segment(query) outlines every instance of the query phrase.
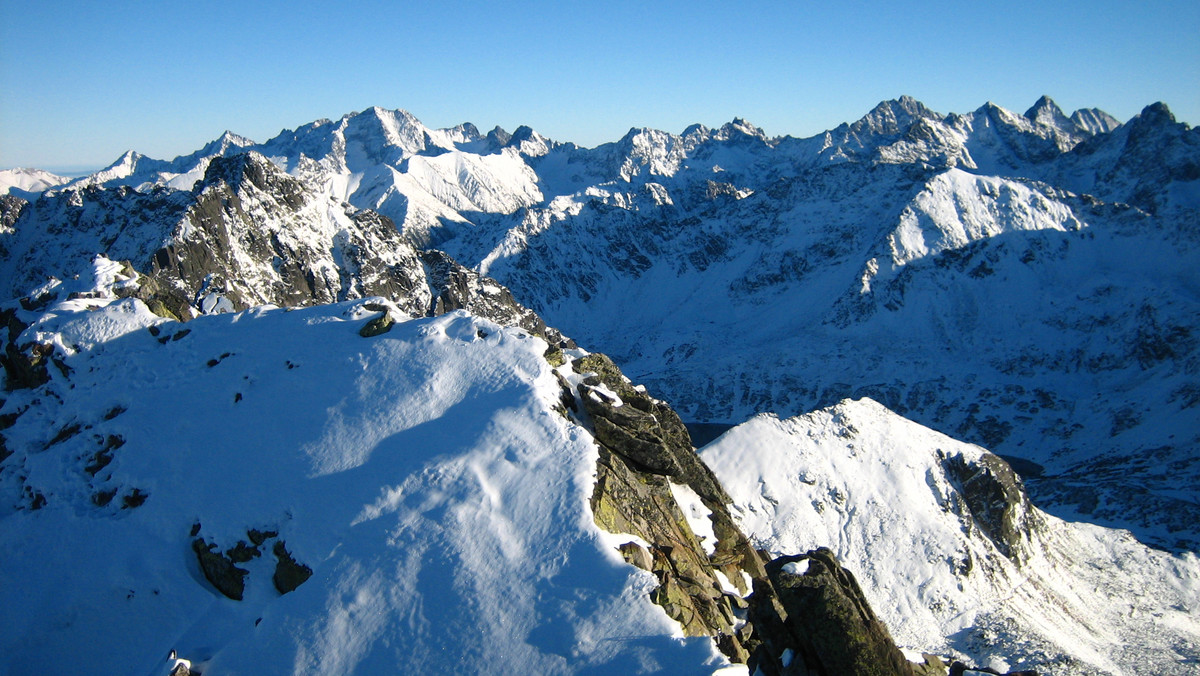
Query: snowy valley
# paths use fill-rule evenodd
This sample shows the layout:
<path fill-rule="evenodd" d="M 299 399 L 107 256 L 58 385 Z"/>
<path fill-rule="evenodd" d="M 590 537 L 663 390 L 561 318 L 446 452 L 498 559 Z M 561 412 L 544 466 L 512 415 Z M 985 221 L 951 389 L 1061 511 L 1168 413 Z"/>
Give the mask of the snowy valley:
<path fill-rule="evenodd" d="M 56 673 L 55 656 L 87 652 L 100 673 L 160 673 L 172 647 L 206 674 L 488 671 L 500 673 L 947 673 L 936 656 L 1004 673 L 1147 674 L 1200 672 L 1200 216 L 1200 135 L 1155 103 L 1124 124 L 1095 109 L 1066 114 L 1045 97 L 1023 115 L 988 104 L 971 113 L 942 115 L 905 96 L 812 139 L 773 138 L 745 120 L 673 134 L 644 128 L 593 149 L 549 140 L 531 129 L 427 128 L 408 112 L 374 109 L 304 125 L 260 144 L 229 132 L 192 154 L 164 161 L 129 152 L 108 168 L 77 180 L 29 169 L 0 171 L 0 273 L 6 325 L 0 439 L 0 596 L 11 611 L 3 618 L 0 673 Z M 810 619 L 795 610 L 811 591 L 864 624 L 837 624 L 853 658 L 816 639 Z M 682 421 L 730 429 L 695 454 Z"/>

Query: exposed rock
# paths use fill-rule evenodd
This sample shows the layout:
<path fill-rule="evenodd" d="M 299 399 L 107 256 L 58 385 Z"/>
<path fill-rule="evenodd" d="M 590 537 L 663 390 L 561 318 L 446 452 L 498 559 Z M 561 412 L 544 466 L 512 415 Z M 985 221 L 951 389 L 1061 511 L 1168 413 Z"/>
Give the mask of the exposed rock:
<path fill-rule="evenodd" d="M 960 455 L 949 456 L 943 461 L 950 476 L 957 484 L 975 523 L 1005 556 L 1020 564 L 1028 557 L 1032 531 L 1045 528 L 1039 516 L 1032 508 L 1021 479 L 1003 459 L 991 453 L 984 453 L 977 462 L 969 462 Z"/>
<path fill-rule="evenodd" d="M 370 320 L 359 330 L 359 334 L 364 337 L 372 337 L 384 334 L 390 331 L 395 322 L 387 311 Z"/>
<path fill-rule="evenodd" d="M 647 571 L 652 571 L 653 567 L 653 559 L 650 553 L 646 549 L 636 542 L 627 542 L 618 548 L 624 559 L 630 564 Z"/>
<path fill-rule="evenodd" d="M 949 676 L 964 676 L 968 671 L 973 673 L 992 674 L 999 676 L 1039 676 L 1039 672 L 1032 670 L 1026 670 L 1003 673 L 990 668 L 982 667 L 972 667 L 958 661 L 954 661 L 950 666 L 949 671 Z"/>
<path fill-rule="evenodd" d="M 750 672 L 760 671 L 765 675 L 813 673 L 817 674 L 894 675 L 910 676 L 914 671 L 893 641 L 887 629 L 873 613 L 852 574 L 843 569 L 829 550 L 822 548 L 800 556 L 786 556 L 775 559 L 766 565 L 769 584 L 756 579 L 754 595 L 750 597 L 750 621 L 754 624 L 755 636 L 760 642 L 749 662 Z M 797 660 L 806 667 L 808 672 L 798 669 Z M 785 660 L 785 651 L 790 649 L 792 658 Z M 802 564 L 799 569 L 788 564 Z"/>
<path fill-rule="evenodd" d="M 149 496 L 147 493 L 135 487 L 131 492 L 122 497 L 122 509 L 131 509 L 139 507 L 145 503 Z"/>
<path fill-rule="evenodd" d="M 517 302 L 509 290 L 495 281 L 466 268 L 441 251 L 428 250 L 420 253 L 420 260 L 426 265 L 432 300 L 428 315 L 435 316 L 459 309 L 466 309 L 474 315 L 490 319 L 504 326 L 518 326 L 547 341 L 552 346 L 562 346 L 575 347 L 573 343 L 556 330 L 547 326 L 535 312 Z"/>
<path fill-rule="evenodd" d="M 28 326 L 18 318 L 14 308 L 7 308 L 0 312 L 0 326 L 7 329 L 3 351 L 0 355 L 0 361 L 5 373 L 5 386 L 8 391 L 37 387 L 49 381 L 50 377 L 44 357 L 47 352 L 40 346 L 35 344 L 19 347 L 16 343 L 19 337 Z"/>
<path fill-rule="evenodd" d="M 232 563 L 245 563 L 262 555 L 256 544 L 252 546 L 243 541 L 239 541 L 237 544 L 226 551 L 226 556 Z"/>
<path fill-rule="evenodd" d="M 278 560 L 273 577 L 274 585 L 281 595 L 294 590 L 310 578 L 313 573 L 312 569 L 307 566 L 296 561 L 286 547 L 282 540 L 275 542 L 273 551 Z"/>
<path fill-rule="evenodd" d="M 279 536 L 277 531 L 261 531 L 253 528 L 247 530 L 247 535 L 251 542 L 255 547 L 259 547 L 268 539 Z"/>
<path fill-rule="evenodd" d="M 921 653 L 924 660 L 923 664 L 910 663 L 914 676 L 948 676 L 948 667 L 940 657 L 926 653 Z"/>
<path fill-rule="evenodd" d="M 245 587 L 245 578 L 248 573 L 246 569 L 238 568 L 230 558 L 218 552 L 213 552 L 217 545 L 204 542 L 204 538 L 196 538 L 192 543 L 192 549 L 196 553 L 201 570 L 208 581 L 220 592 L 227 597 L 234 600 L 242 600 Z"/>
<path fill-rule="evenodd" d="M 4 351 L 0 356 L 0 365 L 4 367 L 6 387 L 9 390 L 36 388 L 49 381 L 50 377 L 47 368 L 46 361 L 36 354 L 27 354 L 11 342 L 5 345 Z"/>
<path fill-rule="evenodd" d="M 764 565 L 768 555 L 755 550 L 728 513 L 729 497 L 692 447 L 689 435 L 671 408 L 632 385 L 606 355 L 592 354 L 573 360 L 571 369 L 584 376 L 576 395 L 592 423 L 599 450 L 596 484 L 591 501 L 595 522 L 609 532 L 635 534 L 650 545 L 649 550 L 631 541 L 618 548 L 626 562 L 654 573 L 659 584 L 650 597 L 690 635 L 711 635 L 719 649 L 734 662 L 749 662 L 750 672 L 771 676 L 787 674 L 871 674 L 946 676 L 945 664 L 932 655 L 915 671 L 894 643 L 885 625 L 875 616 L 853 576 L 824 548 L 799 556 L 782 557 Z M 706 552 L 674 497 L 672 484 L 692 488 L 708 510 L 716 545 Z M 725 591 L 729 583 L 739 588 L 738 595 Z M 745 624 L 736 619 L 746 607 Z M 804 563 L 804 570 L 787 564 Z"/>
<path fill-rule="evenodd" d="M 597 440 L 618 454 L 656 473 L 677 477 L 677 483 L 689 485 L 705 500 L 709 507 L 728 504 L 730 499 L 713 474 L 695 453 L 686 427 L 670 406 L 633 387 L 611 360 L 603 354 L 593 353 L 573 362 L 572 367 L 577 373 L 594 375 L 584 380 L 579 399 L 595 423 Z M 619 402 L 611 400 L 605 389 L 619 396 Z"/>
<path fill-rule="evenodd" d="M 728 579 L 741 581 L 743 570 L 752 575 L 763 573 L 760 560 L 743 535 L 733 526 L 727 511 L 728 498 L 695 454 L 685 428 L 668 406 L 633 387 L 606 355 L 592 354 L 572 362 L 573 370 L 589 375 L 579 387 L 578 398 L 591 417 L 600 452 L 597 467 L 597 479 L 591 502 L 595 521 L 607 531 L 637 535 L 651 545 L 650 552 L 632 542 L 622 547 L 622 553 L 632 564 L 652 571 L 660 581 L 651 598 L 682 626 L 685 634 L 714 636 L 724 654 L 737 661 L 744 661 L 748 654 L 737 637 L 735 607 L 742 603 L 740 598 L 725 592 L 717 573 L 720 569 Z M 723 525 L 713 560 L 709 558 L 674 498 L 670 482 L 690 486 L 713 512 L 712 520 Z"/>

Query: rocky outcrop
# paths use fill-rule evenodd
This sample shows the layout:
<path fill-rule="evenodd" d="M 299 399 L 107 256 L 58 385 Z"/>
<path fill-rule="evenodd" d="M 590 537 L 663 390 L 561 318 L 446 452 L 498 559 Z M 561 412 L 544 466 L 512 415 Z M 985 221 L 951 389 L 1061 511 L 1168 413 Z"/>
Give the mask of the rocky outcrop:
<path fill-rule="evenodd" d="M 994 543 L 999 551 L 1016 563 L 1023 563 L 1029 556 L 1034 533 L 1046 528 L 1037 511 L 1033 509 L 1020 478 L 1006 461 L 993 454 L 985 452 L 976 460 L 972 461 L 959 454 L 946 457 L 943 462 L 951 479 L 955 482 L 975 525 Z"/>
<path fill-rule="evenodd" d="M 549 326 L 533 311 L 517 302 L 509 290 L 495 281 L 466 268 L 441 251 L 428 250 L 420 253 L 419 257 L 425 268 L 433 298 L 426 314 L 435 316 L 459 309 L 464 309 L 477 316 L 488 318 L 504 326 L 518 326 L 546 340 L 553 346 L 575 345 Z"/>
<path fill-rule="evenodd" d="M 296 560 L 276 531 L 270 530 L 264 531 L 252 528 L 247 530 L 247 539 L 241 540 L 223 552 L 219 550 L 217 544 L 196 536 L 200 531 L 198 523 L 192 530 L 192 548 L 197 557 L 199 567 L 205 578 L 216 590 L 232 600 L 243 600 L 249 571 L 236 565 L 247 563 L 262 556 L 264 545 L 270 540 L 275 540 L 271 550 L 277 560 L 271 582 L 280 595 L 291 592 L 308 580 L 314 572 L 310 567 Z"/>
<path fill-rule="evenodd" d="M 803 555 L 779 557 L 766 565 L 767 580 L 755 580 L 755 590 L 750 607 L 749 621 L 753 623 L 759 644 L 749 663 L 751 672 L 759 671 L 766 676 L 789 674 L 853 674 L 858 676 L 913 675 L 912 667 L 894 643 L 886 627 L 873 613 L 853 575 L 842 567 L 829 549 L 821 548 Z"/>
<path fill-rule="evenodd" d="M 757 554 L 733 523 L 727 508 L 729 500 L 706 466 L 695 455 L 685 428 L 670 408 L 633 387 L 605 355 L 593 354 L 571 362 L 575 372 L 585 376 L 578 387 L 577 398 L 589 416 L 600 451 L 596 483 L 591 502 L 597 524 L 609 532 L 634 534 L 651 545 L 649 551 L 631 542 L 621 551 L 628 561 L 654 573 L 660 582 L 652 598 L 691 635 L 715 636 L 721 649 L 735 662 L 748 659 L 737 616 L 749 589 L 742 573 L 761 576 L 764 570 Z M 673 494 L 672 484 L 689 487 L 710 511 L 716 543 L 707 543 L 712 555 L 696 536 Z"/>
<path fill-rule="evenodd" d="M 0 244 L 17 239 L 3 237 L 14 227 L 33 234 L 19 240 L 29 251 L 0 250 L 0 271 L 9 266 L 26 281 L 8 280 L 19 293 L 51 276 L 64 278 L 76 271 L 68 268 L 101 251 L 114 260 L 126 260 L 126 277 L 137 277 L 137 283 L 116 290 L 118 295 L 138 297 L 158 316 L 185 321 L 199 314 L 240 310 L 256 305 L 307 306 L 375 296 L 385 297 L 410 316 L 434 316 L 462 308 L 506 326 L 519 326 L 555 345 L 573 345 L 531 310 L 519 304 L 505 287 L 468 269 L 440 251 L 418 251 L 390 219 L 374 211 L 333 202 L 305 183 L 254 152 L 214 158 L 190 192 L 156 188 L 142 193 L 125 187 L 108 190 L 94 186 L 47 195 L 32 205 L 12 197 L 0 205 Z M 60 231 L 66 224 L 77 234 L 54 245 L 68 248 L 57 264 L 39 248 L 38 237 Z M 11 357 L 5 357 L 14 369 L 22 366 Z M 72 247 L 81 259 L 71 262 Z"/>
<path fill-rule="evenodd" d="M 202 538 L 196 538 L 192 543 L 192 548 L 197 557 L 200 569 L 206 580 L 223 595 L 234 600 L 242 600 L 245 588 L 245 581 L 248 571 L 235 565 L 234 558 L 235 554 L 223 554 L 216 550 L 216 544 L 207 542 Z"/>
<path fill-rule="evenodd" d="M 589 421 L 600 451 L 591 505 L 596 523 L 609 532 L 633 534 L 649 545 L 649 549 L 634 541 L 621 545 L 620 552 L 627 562 L 654 574 L 659 583 L 651 598 L 690 635 L 712 635 L 719 649 L 734 662 L 749 662 L 751 672 L 771 676 L 787 674 L 892 674 L 910 676 L 915 672 L 869 606 L 855 580 L 827 549 L 770 560 L 765 552 L 756 551 L 734 523 L 729 511 L 730 498 L 695 452 L 685 427 L 670 407 L 629 382 L 607 356 L 592 353 L 570 363 L 575 373 L 582 377 L 574 390 L 563 384 Z M 701 539 L 676 496 L 694 493 L 702 504 L 711 528 Z M 931 657 L 918 674 L 945 673 L 933 667 L 941 662 Z"/>
<path fill-rule="evenodd" d="M 285 594 L 294 590 L 310 578 L 313 572 L 311 568 L 295 560 L 283 541 L 278 541 L 274 544 L 273 552 L 278 560 L 272 580 L 277 591 L 281 594 Z"/>
<path fill-rule="evenodd" d="M 18 318 L 15 309 L 9 308 L 0 312 L 0 330 L 4 331 L 4 344 L 3 351 L 0 355 L 0 366 L 4 368 L 5 380 L 5 389 L 10 390 L 34 388 L 46 383 L 51 377 L 47 369 L 48 357 L 53 351 L 53 346 L 47 346 L 31 342 L 18 345 L 18 338 L 28 326 Z"/>

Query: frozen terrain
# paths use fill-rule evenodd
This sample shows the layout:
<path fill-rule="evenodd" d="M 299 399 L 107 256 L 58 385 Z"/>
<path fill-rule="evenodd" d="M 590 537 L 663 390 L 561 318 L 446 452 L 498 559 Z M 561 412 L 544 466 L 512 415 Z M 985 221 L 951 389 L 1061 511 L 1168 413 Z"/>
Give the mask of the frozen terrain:
<path fill-rule="evenodd" d="M 919 651 L 964 654 L 977 663 L 1000 669 L 1031 668 L 1050 674 L 1184 674 L 1200 669 L 1200 562 L 1194 554 L 1173 555 L 1142 546 L 1126 532 L 1058 519 L 1026 504 L 1014 504 L 1013 522 L 1024 524 L 1007 540 L 989 528 L 983 504 L 973 500 L 966 485 L 981 478 L 953 470 L 990 454 L 902 418 L 869 399 L 861 399 L 785 420 L 764 414 L 730 430 L 701 453 L 733 498 L 735 519 L 756 544 L 775 552 L 798 552 L 826 545 L 858 578 L 875 612 L 885 621 L 899 644 Z"/>
<path fill-rule="evenodd" d="M 364 339 L 358 330 L 377 313 L 358 301 L 292 311 L 271 307 L 198 318 L 184 325 L 154 316 L 137 298 L 116 299 L 112 288 L 129 284 L 117 265 L 99 257 L 91 271 L 57 290 L 85 294 L 21 316 L 32 323 L 26 335 L 61 350 L 49 384 L 4 394 L 4 457 L 0 483 L 0 604 L 9 609 L 0 621 L 0 674 L 61 673 L 63 655 L 84 656 L 91 673 L 158 674 L 171 648 L 206 673 L 380 673 L 408 665 L 421 673 L 708 673 L 723 664 L 707 638 L 688 639 L 648 600 L 654 577 L 625 564 L 593 522 L 587 503 L 594 480 L 595 446 L 589 435 L 553 410 L 561 393 L 539 338 L 460 313 L 410 321 L 392 306 L 398 324 L 384 334 Z M 244 598 L 237 602 L 218 593 L 201 573 L 193 548 L 196 538 L 222 549 L 255 545 L 260 554 L 245 563 Z M 282 596 L 271 581 L 282 557 L 310 569 L 312 577 Z"/>
<path fill-rule="evenodd" d="M 942 115 L 905 96 L 811 139 L 775 138 L 745 120 L 671 133 L 645 128 L 593 149 L 549 140 L 531 129 L 428 128 L 408 112 L 373 109 L 299 126 L 261 144 L 228 132 L 192 154 L 164 161 L 129 152 L 102 171 L 74 180 L 26 169 L 0 175 L 0 283 L 11 298 L 10 341 L 43 360 L 49 384 L 3 395 L 0 468 L 0 593 L 11 607 L 46 608 L 32 617 L 5 617 L 1 671 L 37 672 L 70 646 L 98 641 L 98 665 L 159 665 L 168 648 L 217 671 L 245 672 L 264 654 L 287 670 L 375 671 L 404 659 L 432 668 L 544 672 L 710 670 L 721 664 L 707 640 L 689 641 L 645 598 L 654 581 L 625 566 L 593 524 L 586 503 L 596 462 L 591 438 L 553 411 L 560 395 L 541 340 L 546 322 L 614 361 L 690 421 L 741 425 L 705 451 L 738 507 L 742 528 L 776 554 L 832 547 L 902 645 L 993 665 L 1065 673 L 1186 673 L 1197 670 L 1197 562 L 1200 539 L 1200 228 L 1200 131 L 1177 122 L 1161 102 L 1123 123 L 1093 108 L 1067 114 L 1044 96 L 1022 115 L 988 103 L 969 113 Z M 994 457 L 968 441 L 1002 455 L 1025 480 L 1006 494 L 1022 527 L 1004 534 L 961 471 Z M 198 568 L 196 540 L 221 552 L 254 549 L 242 603 L 220 597 Z M 671 485 L 691 529 L 713 542 L 699 497 Z M 269 579 L 278 567 L 312 570 L 311 579 L 282 597 Z M 385 308 L 402 322 L 385 335 L 363 339 L 357 331 Z M 129 267 L 152 274 L 130 299 Z M 79 262 L 100 253 L 107 257 L 76 278 Z"/>

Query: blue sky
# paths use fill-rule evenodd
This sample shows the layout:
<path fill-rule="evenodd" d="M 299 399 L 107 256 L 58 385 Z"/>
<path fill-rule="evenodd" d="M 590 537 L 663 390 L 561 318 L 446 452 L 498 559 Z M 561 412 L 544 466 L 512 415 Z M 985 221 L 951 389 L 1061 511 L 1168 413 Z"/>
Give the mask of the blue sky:
<path fill-rule="evenodd" d="M 361 0 L 355 3 L 195 0 L 189 2 L 0 0 L 0 167 L 29 166 L 69 172 L 107 165 L 129 148 L 161 159 L 191 152 L 228 129 L 261 142 L 285 129 L 377 105 L 408 110 L 428 125 L 441 128 L 470 120 L 482 129 L 529 125 L 553 139 L 589 146 L 618 139 L 631 127 L 649 126 L 678 133 L 694 121 L 714 126 L 742 116 L 774 135 L 808 136 L 862 116 L 879 101 L 909 94 L 941 113 L 970 112 L 988 100 L 1021 113 L 1045 93 L 1066 109 L 1099 107 L 1125 121 L 1153 101 L 1165 101 L 1181 122 L 1200 122 L 1200 2 L 1193 0 L 1150 2 L 1011 0 L 1003 3 L 929 2 L 612 2 L 418 2 Z"/>

